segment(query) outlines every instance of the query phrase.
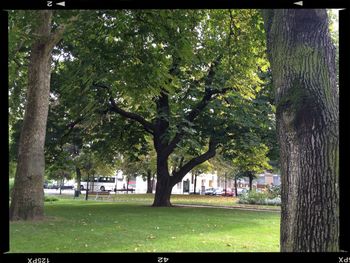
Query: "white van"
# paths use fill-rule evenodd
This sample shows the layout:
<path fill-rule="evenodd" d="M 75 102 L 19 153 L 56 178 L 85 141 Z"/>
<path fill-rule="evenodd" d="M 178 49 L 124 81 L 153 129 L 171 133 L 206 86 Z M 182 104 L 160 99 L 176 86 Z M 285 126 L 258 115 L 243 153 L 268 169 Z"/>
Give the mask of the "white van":
<path fill-rule="evenodd" d="M 100 176 L 98 177 L 94 177 L 94 179 L 92 183 L 90 180 L 89 185 L 89 189 L 95 191 L 113 191 L 116 189 L 116 185 L 117 177 L 115 176 L 110 177 L 106 176 Z M 80 190 L 86 190 L 87 188 L 87 183 L 86 181 L 82 181 L 80 185 Z"/>

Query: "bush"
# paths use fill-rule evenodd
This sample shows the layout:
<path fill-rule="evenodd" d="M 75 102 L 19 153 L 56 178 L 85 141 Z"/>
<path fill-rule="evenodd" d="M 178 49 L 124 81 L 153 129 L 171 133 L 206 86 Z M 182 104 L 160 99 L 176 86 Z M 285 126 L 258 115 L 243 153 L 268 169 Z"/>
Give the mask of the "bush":
<path fill-rule="evenodd" d="M 249 191 L 249 192 L 240 196 L 238 203 L 243 204 L 249 204 L 268 205 L 279 205 L 281 204 L 281 200 L 279 196 L 273 197 L 270 192 L 256 192 L 254 189 L 253 191 Z"/>
<path fill-rule="evenodd" d="M 59 201 L 59 199 L 55 197 L 51 196 L 45 196 L 45 197 L 44 201 L 47 202 Z"/>
<path fill-rule="evenodd" d="M 271 186 L 273 187 L 269 187 L 268 190 L 269 198 L 273 199 L 276 198 L 280 197 L 281 195 L 281 186 Z"/>

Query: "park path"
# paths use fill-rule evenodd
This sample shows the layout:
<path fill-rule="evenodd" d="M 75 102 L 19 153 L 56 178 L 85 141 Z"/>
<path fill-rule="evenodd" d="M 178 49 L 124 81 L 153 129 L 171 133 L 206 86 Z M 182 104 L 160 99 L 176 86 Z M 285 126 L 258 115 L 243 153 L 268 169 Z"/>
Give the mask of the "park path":
<path fill-rule="evenodd" d="M 183 204 L 175 204 L 172 206 L 183 207 L 191 207 L 208 208 L 212 208 L 229 209 L 243 210 L 252 211 L 263 211 L 272 212 L 276 212 L 280 213 L 282 211 L 275 209 L 264 208 L 246 207 L 235 207 L 223 206 L 205 205 L 201 205 Z"/>

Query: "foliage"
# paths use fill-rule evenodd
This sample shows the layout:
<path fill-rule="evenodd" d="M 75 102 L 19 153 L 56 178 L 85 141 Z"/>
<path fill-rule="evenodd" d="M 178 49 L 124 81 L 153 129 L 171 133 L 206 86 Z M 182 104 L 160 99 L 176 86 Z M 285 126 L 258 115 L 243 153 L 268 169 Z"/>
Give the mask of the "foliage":
<path fill-rule="evenodd" d="M 74 36 L 66 38 L 57 50 L 61 55 L 68 54 L 64 60 L 58 63 L 57 70 L 53 76 L 53 86 L 57 92 L 60 103 L 68 105 L 70 120 L 88 116 L 89 132 L 93 147 L 103 148 L 105 155 L 120 152 L 129 155 L 139 151 L 147 142 L 145 129 L 131 120 L 109 111 L 111 97 L 119 107 L 129 112 L 136 113 L 147 121 L 154 123 L 161 119 L 170 124 L 162 136 L 163 140 L 170 142 L 175 135 L 180 133 L 182 138 L 175 149 L 187 153 L 185 163 L 202 153 L 207 147 L 209 138 L 213 137 L 220 146 L 228 149 L 234 147 L 234 143 L 228 143 L 248 133 L 243 140 L 257 140 L 259 123 L 256 118 L 264 107 L 268 112 L 270 106 L 259 98 L 260 108 L 249 106 L 252 100 L 256 100 L 263 83 L 255 71 L 265 72 L 267 68 L 263 47 L 264 41 L 259 34 L 263 22 L 253 10 L 218 10 L 194 12 L 190 10 L 162 10 L 156 13 L 152 10 L 118 11 L 96 11 L 82 12 L 81 17 L 90 16 L 88 22 L 77 23 L 78 30 Z M 185 118 L 189 111 L 193 110 L 209 89 L 209 85 L 216 93 L 198 118 L 189 122 Z M 169 113 L 157 111 L 155 102 L 166 93 L 169 101 Z M 246 58 L 238 62 L 237 56 Z M 218 64 L 214 75 L 214 63 Z M 80 99 L 75 101 L 77 95 Z"/>
<path fill-rule="evenodd" d="M 270 199 L 277 198 L 277 197 L 281 197 L 281 185 L 277 185 L 269 187 L 268 188 L 268 194 Z"/>
<path fill-rule="evenodd" d="M 276 194 L 275 192 L 271 193 L 267 192 L 257 192 L 256 190 L 252 190 L 240 196 L 239 201 L 237 201 L 241 204 L 249 204 L 268 205 L 281 205 L 281 199 L 280 195 Z"/>
<path fill-rule="evenodd" d="M 267 133 L 274 131 L 273 104 L 270 90 L 268 68 L 265 51 L 265 38 L 263 34 L 263 22 L 257 10 L 92 10 L 88 11 L 56 11 L 56 24 L 70 16 L 78 15 L 79 19 L 75 22 L 53 52 L 50 104 L 46 145 L 46 160 L 49 166 L 73 172 L 74 168 L 86 165 L 80 162 L 80 155 L 87 151 L 94 156 L 95 172 L 108 166 L 112 169 L 103 173 L 114 174 L 113 170 L 122 164 L 126 173 L 141 174 L 150 167 L 155 172 L 155 152 L 151 152 L 158 139 L 164 145 L 158 149 L 169 147 L 169 167 L 177 172 L 188 163 L 189 171 L 199 165 L 191 161 L 209 151 L 219 149 L 223 153 L 236 156 L 240 151 L 266 143 L 272 149 L 274 138 Z M 148 127 L 115 109 L 136 115 L 146 122 L 158 127 L 159 135 L 151 134 Z M 162 99 L 167 102 L 163 108 L 159 106 Z M 58 160 L 69 160 L 69 164 Z M 209 148 L 209 141 L 215 146 Z M 198 172 L 204 169 L 198 167 Z M 77 149 L 72 152 L 69 148 Z"/>
<path fill-rule="evenodd" d="M 47 202 L 51 202 L 58 201 L 60 200 L 56 197 L 52 196 L 45 196 L 44 201 Z"/>

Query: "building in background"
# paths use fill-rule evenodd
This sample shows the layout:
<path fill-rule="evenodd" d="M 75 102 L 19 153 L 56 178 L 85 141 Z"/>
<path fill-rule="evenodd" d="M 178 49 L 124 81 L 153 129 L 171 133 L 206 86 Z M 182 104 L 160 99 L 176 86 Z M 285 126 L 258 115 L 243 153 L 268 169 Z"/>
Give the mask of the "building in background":
<path fill-rule="evenodd" d="M 187 194 L 194 193 L 203 195 L 206 189 L 211 188 L 234 189 L 234 180 L 231 178 L 223 176 L 219 176 L 216 172 L 212 173 L 204 173 L 196 176 L 189 172 L 183 179 L 183 180 L 175 185 L 172 190 L 172 194 Z M 121 171 L 118 171 L 117 175 L 113 176 L 115 184 L 115 189 L 118 189 L 117 194 L 127 193 L 122 189 L 132 189 L 132 193 L 142 194 L 147 192 L 147 180 L 140 176 L 126 178 Z M 254 179 L 252 185 L 253 189 L 263 189 L 269 186 L 277 186 L 281 184 L 280 175 L 267 172 L 258 175 L 256 179 Z M 237 188 L 249 189 L 249 178 L 239 178 L 237 181 Z M 156 179 L 153 182 L 153 193 L 155 192 L 156 186 Z M 101 185 L 96 184 L 95 190 L 101 190 Z M 74 181 L 69 181 L 69 184 L 73 185 Z M 108 186 L 108 190 L 113 189 Z M 86 187 L 84 182 L 81 183 Z M 107 191 L 107 187 L 105 187 Z"/>

